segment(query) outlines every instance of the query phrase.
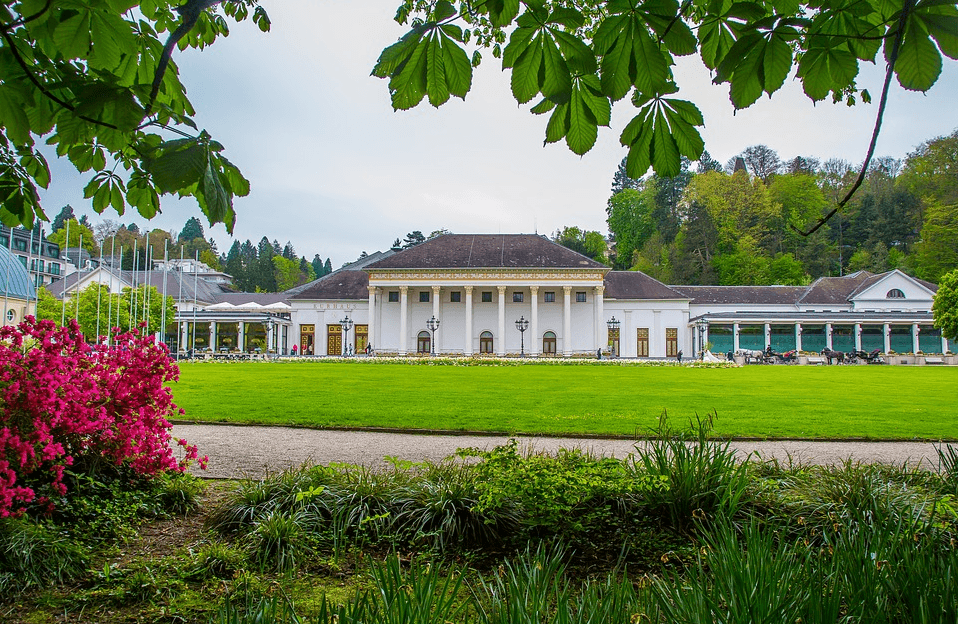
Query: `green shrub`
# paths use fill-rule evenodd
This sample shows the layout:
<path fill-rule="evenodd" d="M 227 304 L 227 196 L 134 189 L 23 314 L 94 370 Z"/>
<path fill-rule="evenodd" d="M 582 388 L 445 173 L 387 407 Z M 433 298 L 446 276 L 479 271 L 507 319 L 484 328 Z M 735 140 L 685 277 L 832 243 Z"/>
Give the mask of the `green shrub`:
<path fill-rule="evenodd" d="M 66 581 L 74 577 L 85 569 L 88 561 L 88 552 L 70 534 L 51 523 L 32 519 L 7 517 L 0 520 L 0 594 L 9 594 Z"/>
<path fill-rule="evenodd" d="M 663 414 L 653 438 L 649 440 L 645 449 L 636 446 L 638 459 L 633 461 L 632 466 L 636 474 L 645 474 L 655 482 L 664 482 L 664 487 L 648 488 L 646 498 L 650 506 L 666 510 L 676 529 L 687 530 L 695 517 L 705 518 L 719 515 L 733 517 L 743 506 L 749 481 L 747 458 L 740 460 L 728 442 L 718 442 L 710 440 L 715 414 L 711 413 L 704 420 L 697 417 L 687 430 L 675 430 L 669 424 L 667 415 Z"/>

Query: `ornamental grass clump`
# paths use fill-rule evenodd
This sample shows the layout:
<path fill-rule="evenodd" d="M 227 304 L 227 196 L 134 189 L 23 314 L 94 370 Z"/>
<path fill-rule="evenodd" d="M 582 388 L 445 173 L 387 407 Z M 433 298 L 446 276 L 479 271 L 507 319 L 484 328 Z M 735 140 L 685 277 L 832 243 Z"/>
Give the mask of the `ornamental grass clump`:
<path fill-rule="evenodd" d="M 645 449 L 636 446 L 638 458 L 631 463 L 635 473 L 663 480 L 663 486 L 649 490 L 646 499 L 652 508 L 661 508 L 667 512 L 674 527 L 683 530 L 689 528 L 695 517 L 713 517 L 718 514 L 731 518 L 743 508 L 749 481 L 747 458 L 740 460 L 728 442 L 710 440 L 714 425 L 715 414 L 711 413 L 704 419 L 696 418 L 688 430 L 676 430 L 670 426 L 667 415 L 663 414 Z"/>
<path fill-rule="evenodd" d="M 184 471 L 189 461 L 197 459 L 197 449 L 180 439 L 178 443 L 185 448 L 185 459 L 177 461 L 172 448 L 169 418 L 177 412 L 170 389 L 163 384 L 178 379 L 178 370 L 163 345 L 156 344 L 151 336 L 141 336 L 135 331 L 115 335 L 112 344 L 87 345 L 74 320 L 64 327 L 30 317 L 17 326 L 0 327 L 0 517 L 25 513 L 50 513 L 67 493 L 66 471 L 95 475 L 103 466 L 123 466 L 142 476 L 152 476 L 165 471 Z"/>

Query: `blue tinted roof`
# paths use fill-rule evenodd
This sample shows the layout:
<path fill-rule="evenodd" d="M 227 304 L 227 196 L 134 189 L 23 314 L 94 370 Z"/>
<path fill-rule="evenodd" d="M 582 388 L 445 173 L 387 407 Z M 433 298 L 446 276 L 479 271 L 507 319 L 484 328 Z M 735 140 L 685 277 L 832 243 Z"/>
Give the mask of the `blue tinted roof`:
<path fill-rule="evenodd" d="M 36 297 L 36 290 L 26 269 L 17 256 L 11 253 L 7 248 L 0 246 L 0 294 L 5 294 L 9 297 L 28 300 Z"/>

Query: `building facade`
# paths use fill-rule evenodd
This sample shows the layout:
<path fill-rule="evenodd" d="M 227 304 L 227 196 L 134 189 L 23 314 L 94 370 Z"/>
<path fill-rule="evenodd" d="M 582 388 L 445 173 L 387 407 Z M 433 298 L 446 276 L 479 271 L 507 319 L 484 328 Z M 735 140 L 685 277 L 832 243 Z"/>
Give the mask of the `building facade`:
<path fill-rule="evenodd" d="M 43 233 L 39 229 L 31 231 L 18 227 L 12 229 L 6 226 L 0 226 L 0 246 L 8 249 L 27 271 L 35 287 L 46 286 L 61 278 L 63 271 L 63 264 L 60 258 L 60 250 L 59 245 L 44 238 Z"/>

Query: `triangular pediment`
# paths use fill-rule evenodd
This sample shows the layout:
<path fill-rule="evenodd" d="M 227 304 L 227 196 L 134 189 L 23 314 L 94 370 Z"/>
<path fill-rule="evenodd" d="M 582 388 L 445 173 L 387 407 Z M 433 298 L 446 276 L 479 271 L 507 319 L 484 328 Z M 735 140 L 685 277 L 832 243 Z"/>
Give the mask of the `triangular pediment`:
<path fill-rule="evenodd" d="M 896 269 L 876 276 L 859 287 L 849 298 L 852 302 L 865 302 L 886 301 L 891 304 L 903 301 L 928 301 L 934 299 L 935 291 L 930 287 L 932 285 L 912 277 Z"/>

